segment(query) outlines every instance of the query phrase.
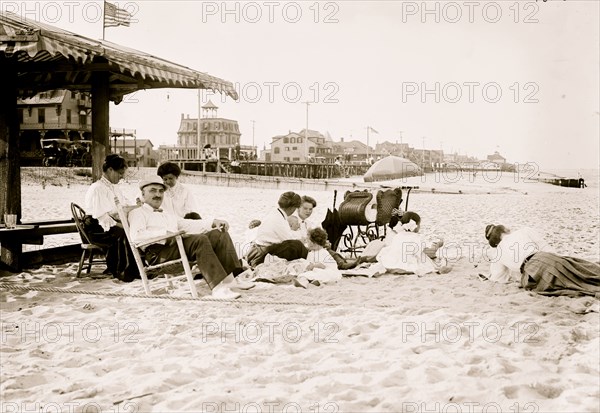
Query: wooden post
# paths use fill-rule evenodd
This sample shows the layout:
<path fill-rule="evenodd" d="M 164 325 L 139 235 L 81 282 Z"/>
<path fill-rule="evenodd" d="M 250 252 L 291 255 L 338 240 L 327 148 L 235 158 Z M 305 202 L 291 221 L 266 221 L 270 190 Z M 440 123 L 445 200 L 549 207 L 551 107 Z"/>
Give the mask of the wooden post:
<path fill-rule="evenodd" d="M 97 181 L 102 175 L 102 166 L 110 144 L 109 137 L 109 74 L 106 72 L 98 72 L 93 74 L 92 87 L 91 91 L 92 97 L 92 181 Z"/>
<path fill-rule="evenodd" d="M 17 76 L 15 68 L 12 64 L 3 61 L 0 65 L 0 218 L 3 222 L 5 213 L 17 215 L 17 222 L 21 221 L 21 189 L 20 158 L 18 146 L 19 127 L 17 108 Z M 19 271 L 21 267 L 20 259 L 23 246 L 19 243 L 3 242 L 1 246 L 0 259 L 12 269 Z"/>

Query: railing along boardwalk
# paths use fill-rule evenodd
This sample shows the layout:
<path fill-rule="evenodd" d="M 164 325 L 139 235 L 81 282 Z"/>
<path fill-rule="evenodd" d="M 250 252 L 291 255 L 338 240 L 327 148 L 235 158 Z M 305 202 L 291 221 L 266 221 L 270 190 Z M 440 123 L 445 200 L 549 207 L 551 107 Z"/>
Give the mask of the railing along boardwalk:
<path fill-rule="evenodd" d="M 229 162 L 205 161 L 188 160 L 176 161 L 171 161 L 176 162 L 186 171 L 217 172 L 224 169 L 229 172 L 238 173 L 249 175 L 286 177 L 310 179 L 328 179 L 344 177 L 364 175 L 370 166 L 365 164 L 348 164 L 342 165 L 318 163 L 264 162 L 266 161 L 240 161 L 238 166 L 232 166 Z"/>

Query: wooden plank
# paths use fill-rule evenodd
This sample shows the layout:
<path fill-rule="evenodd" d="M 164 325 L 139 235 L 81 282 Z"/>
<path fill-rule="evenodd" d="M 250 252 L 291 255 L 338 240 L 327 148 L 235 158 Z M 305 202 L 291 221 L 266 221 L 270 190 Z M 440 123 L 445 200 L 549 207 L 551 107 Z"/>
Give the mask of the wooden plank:
<path fill-rule="evenodd" d="M 55 265 L 78 261 L 81 255 L 81 244 L 71 244 L 58 247 L 48 248 L 35 251 L 29 251 L 22 254 L 22 268 L 33 268 L 42 265 Z"/>
<path fill-rule="evenodd" d="M 74 233 L 78 231 L 75 223 L 71 223 L 69 224 L 61 224 L 42 226 L 31 231 L 36 235 L 52 235 L 70 233 Z"/>
<path fill-rule="evenodd" d="M 44 239 L 42 235 L 31 235 L 31 236 L 20 238 L 19 239 L 20 244 L 25 245 L 43 245 L 44 243 Z"/>
<path fill-rule="evenodd" d="M 69 219 L 51 220 L 47 220 L 31 221 L 21 222 L 21 225 L 30 225 L 39 226 L 44 225 L 63 224 L 74 223 L 73 217 Z"/>
<path fill-rule="evenodd" d="M 69 224 L 58 224 L 42 226 L 24 229 L 18 228 L 13 230 L 7 229 L 0 230 L 0 242 L 4 243 L 10 241 L 18 242 L 22 244 L 28 244 L 27 240 L 36 240 L 46 235 L 53 235 L 77 232 L 77 227 L 75 223 L 71 223 Z M 33 244 L 37 244 L 39 242 L 32 242 Z"/>

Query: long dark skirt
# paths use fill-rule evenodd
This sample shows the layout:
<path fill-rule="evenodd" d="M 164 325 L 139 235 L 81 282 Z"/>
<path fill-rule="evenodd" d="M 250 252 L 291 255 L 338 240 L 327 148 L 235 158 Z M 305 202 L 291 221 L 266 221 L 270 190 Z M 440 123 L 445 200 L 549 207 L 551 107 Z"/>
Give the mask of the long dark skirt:
<path fill-rule="evenodd" d="M 107 267 L 105 272 L 110 274 L 124 282 L 130 282 L 137 278 L 140 278 L 136 262 L 125 234 L 123 228 L 114 226 L 105 232 L 88 233 L 93 243 L 103 247 L 106 255 Z"/>
<path fill-rule="evenodd" d="M 600 265 L 578 258 L 560 256 L 552 253 L 544 252 L 538 252 L 529 259 L 525 264 L 522 272 L 521 283 L 523 288 L 534 291 L 543 295 L 568 295 L 572 296 L 585 295 L 595 295 L 600 293 Z"/>

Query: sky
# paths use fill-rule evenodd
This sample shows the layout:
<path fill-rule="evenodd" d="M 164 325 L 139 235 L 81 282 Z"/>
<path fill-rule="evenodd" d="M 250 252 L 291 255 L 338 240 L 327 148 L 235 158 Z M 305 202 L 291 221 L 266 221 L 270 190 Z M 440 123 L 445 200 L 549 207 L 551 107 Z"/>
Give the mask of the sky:
<path fill-rule="evenodd" d="M 181 114 L 197 117 L 199 100 L 203 105 L 210 99 L 219 107 L 218 116 L 239 121 L 242 144 L 269 148 L 272 137 L 305 128 L 308 107 L 308 128 L 329 134 L 334 141 L 354 139 L 367 143 L 367 126 L 377 131 L 369 134 L 369 145 L 387 141 L 483 158 L 497 150 L 511 163 L 536 163 L 542 170 L 561 168 L 599 168 L 600 143 L 600 7 L 598 1 L 552 0 L 544 1 L 426 1 L 258 1 L 254 2 L 218 1 L 113 1 L 117 6 L 130 11 L 134 19 L 130 27 L 106 28 L 106 39 L 233 82 L 240 96 L 239 101 L 206 91 L 183 89 L 164 89 L 135 92 L 118 105 L 110 105 L 110 123 L 113 128 L 135 129 L 139 138 L 150 139 L 154 145 L 175 145 Z M 0 8 L 95 39 L 102 38 L 101 2 L 55 1 L 41 2 L 1 1 Z"/>

